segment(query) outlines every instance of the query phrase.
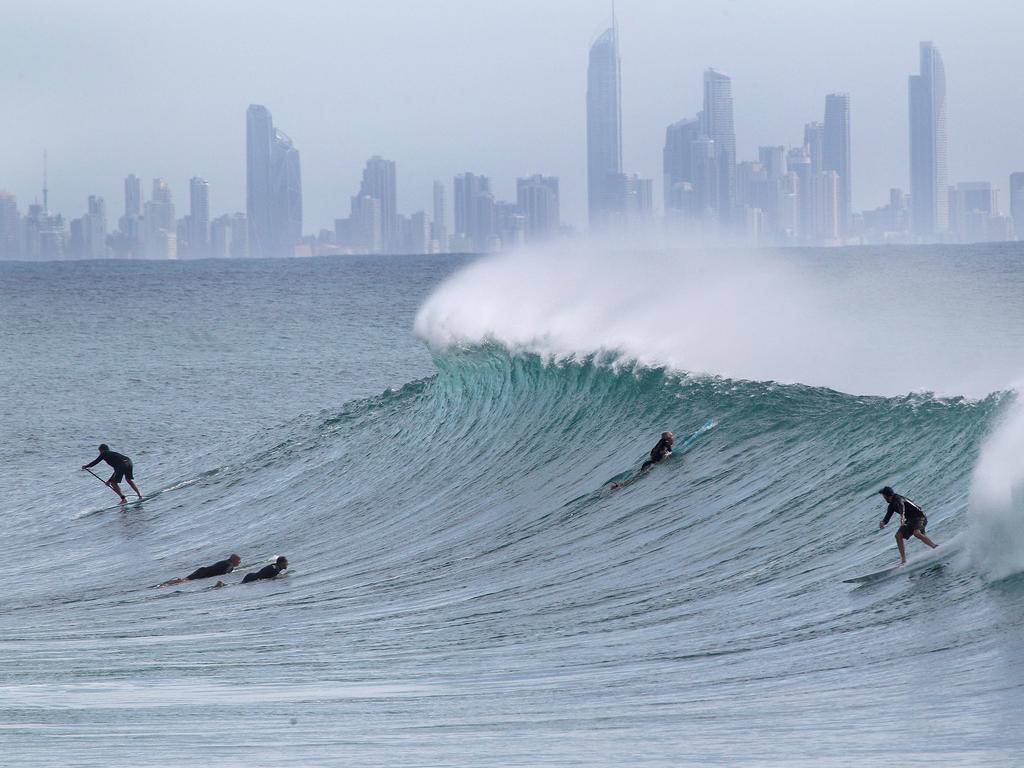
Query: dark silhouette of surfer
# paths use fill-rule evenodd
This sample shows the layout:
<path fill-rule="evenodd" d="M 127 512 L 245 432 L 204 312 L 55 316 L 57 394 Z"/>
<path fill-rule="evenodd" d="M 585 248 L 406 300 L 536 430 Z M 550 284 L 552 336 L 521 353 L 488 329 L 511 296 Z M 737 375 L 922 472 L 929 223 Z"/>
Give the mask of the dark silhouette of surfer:
<path fill-rule="evenodd" d="M 113 475 L 105 482 L 120 498 L 124 503 L 126 499 L 119 486 L 120 480 L 125 479 L 141 500 L 142 494 L 134 481 L 132 460 L 127 456 L 111 451 L 106 444 L 101 444 L 98 449 L 99 453 L 98 457 L 88 464 L 81 467 L 85 471 L 103 461 L 113 468 Z"/>
<path fill-rule="evenodd" d="M 187 576 L 166 581 L 159 585 L 162 587 L 175 585 L 195 580 L 210 578 L 214 576 L 220 576 L 231 572 L 240 564 L 241 560 L 239 555 L 233 553 L 227 558 L 211 565 L 198 568 Z M 222 586 L 222 581 L 217 583 Z"/>
<path fill-rule="evenodd" d="M 902 495 L 895 493 L 891 487 L 885 486 L 879 492 L 888 504 L 886 514 L 879 524 L 879 529 L 883 529 L 895 513 L 899 515 L 901 524 L 895 535 L 902 565 L 906 563 L 906 557 L 904 541 L 913 537 L 917 538 L 933 549 L 938 546 L 926 535 L 925 530 L 928 520 L 922 508 Z"/>
<path fill-rule="evenodd" d="M 650 458 L 641 464 L 640 474 L 646 474 L 655 464 L 659 463 L 671 454 L 674 441 L 674 436 L 672 432 L 667 431 L 662 433 L 658 442 L 650 453 Z M 611 489 L 619 489 L 633 480 L 611 483 Z"/>

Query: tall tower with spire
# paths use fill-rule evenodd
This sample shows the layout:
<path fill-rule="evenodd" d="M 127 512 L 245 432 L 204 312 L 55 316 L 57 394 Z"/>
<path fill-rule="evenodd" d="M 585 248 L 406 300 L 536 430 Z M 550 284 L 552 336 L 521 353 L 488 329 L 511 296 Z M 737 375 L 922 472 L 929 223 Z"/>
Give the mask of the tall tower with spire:
<path fill-rule="evenodd" d="M 613 7 L 612 25 L 595 40 L 590 48 L 587 81 L 587 151 L 589 220 L 591 228 L 601 228 L 624 215 L 622 155 L 621 77 L 617 26 Z"/>

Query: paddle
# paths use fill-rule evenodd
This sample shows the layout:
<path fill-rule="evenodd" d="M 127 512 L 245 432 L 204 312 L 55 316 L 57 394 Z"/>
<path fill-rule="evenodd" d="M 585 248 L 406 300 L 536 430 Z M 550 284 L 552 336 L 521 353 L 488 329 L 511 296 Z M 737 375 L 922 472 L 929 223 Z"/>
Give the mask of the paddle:
<path fill-rule="evenodd" d="M 89 469 L 83 467 L 87 472 L 98 480 L 104 485 L 113 490 L 115 490 L 109 485 L 108 481 L 104 480 Z M 121 497 L 122 501 L 124 500 L 124 497 Z"/>

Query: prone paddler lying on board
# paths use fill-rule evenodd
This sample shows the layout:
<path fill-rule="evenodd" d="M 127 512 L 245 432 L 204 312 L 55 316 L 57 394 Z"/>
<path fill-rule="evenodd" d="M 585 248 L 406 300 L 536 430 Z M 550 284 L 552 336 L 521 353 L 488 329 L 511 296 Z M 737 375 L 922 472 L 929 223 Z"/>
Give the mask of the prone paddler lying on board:
<path fill-rule="evenodd" d="M 879 524 L 879 529 L 884 529 L 894 514 L 899 514 L 900 520 L 900 526 L 895 535 L 902 565 L 906 563 L 906 557 L 904 541 L 913 537 L 918 538 L 933 549 L 938 546 L 926 535 L 925 530 L 928 520 L 923 510 L 913 502 L 900 494 L 895 493 L 891 487 L 885 486 L 879 492 L 888 504 L 886 514 Z"/>
<path fill-rule="evenodd" d="M 157 586 L 161 587 L 177 585 L 182 583 L 214 577 L 228 574 L 241 564 L 241 557 L 236 553 L 231 553 L 228 558 L 217 562 L 212 565 L 198 568 L 187 576 L 168 580 Z M 223 582 L 219 581 L 215 586 L 223 586 Z"/>
<path fill-rule="evenodd" d="M 645 474 L 655 465 L 671 455 L 674 441 L 674 436 L 672 432 L 666 431 L 661 434 L 661 437 L 656 445 L 650 452 L 650 458 L 641 465 L 640 473 Z M 616 489 L 621 487 L 630 481 L 620 482 L 612 483 L 610 489 Z"/>

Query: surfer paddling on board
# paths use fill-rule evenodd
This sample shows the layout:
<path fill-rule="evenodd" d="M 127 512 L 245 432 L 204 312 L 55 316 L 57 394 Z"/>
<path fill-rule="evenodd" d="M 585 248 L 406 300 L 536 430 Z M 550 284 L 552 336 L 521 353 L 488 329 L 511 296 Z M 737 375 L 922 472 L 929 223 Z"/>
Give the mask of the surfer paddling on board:
<path fill-rule="evenodd" d="M 106 483 L 120 498 L 122 502 L 128 501 L 118 485 L 121 480 L 125 479 L 141 500 L 143 495 L 134 481 L 132 460 L 127 456 L 111 451 L 105 443 L 98 446 L 99 456 L 88 464 L 80 468 L 85 471 L 103 461 L 113 468 L 113 473 Z"/>
<path fill-rule="evenodd" d="M 274 563 L 266 566 L 259 571 L 251 572 L 245 575 L 241 583 L 251 583 L 255 581 L 276 578 L 280 573 L 288 568 L 288 559 L 284 556 L 279 556 Z"/>
<path fill-rule="evenodd" d="M 212 565 L 198 568 L 193 572 L 187 576 L 166 581 L 159 585 L 160 587 L 171 586 L 195 580 L 204 579 L 224 575 L 231 572 L 241 563 L 241 559 L 239 555 L 233 553 L 227 558 Z M 218 587 L 224 584 L 218 581 Z"/>
<path fill-rule="evenodd" d="M 659 441 L 650 453 L 650 459 L 644 462 L 641 467 L 640 472 L 647 472 L 653 465 L 660 462 L 671 454 L 674 441 L 674 436 L 672 432 L 667 431 L 662 433 Z"/>
<path fill-rule="evenodd" d="M 895 535 L 902 565 L 906 563 L 906 557 L 904 541 L 913 537 L 918 538 L 933 549 L 938 546 L 926 535 L 925 530 L 928 520 L 923 510 L 913 502 L 900 494 L 895 493 L 891 487 L 885 486 L 879 492 L 888 504 L 886 514 L 879 524 L 879 529 L 884 529 L 894 514 L 898 514 L 900 518 L 900 526 Z"/>
<path fill-rule="evenodd" d="M 640 473 L 644 474 L 650 470 L 653 466 L 671 455 L 674 441 L 674 436 L 672 432 L 668 431 L 662 433 L 658 442 L 654 448 L 650 451 L 650 458 L 641 465 Z M 622 487 L 630 481 L 612 483 L 610 487 L 614 490 Z"/>

